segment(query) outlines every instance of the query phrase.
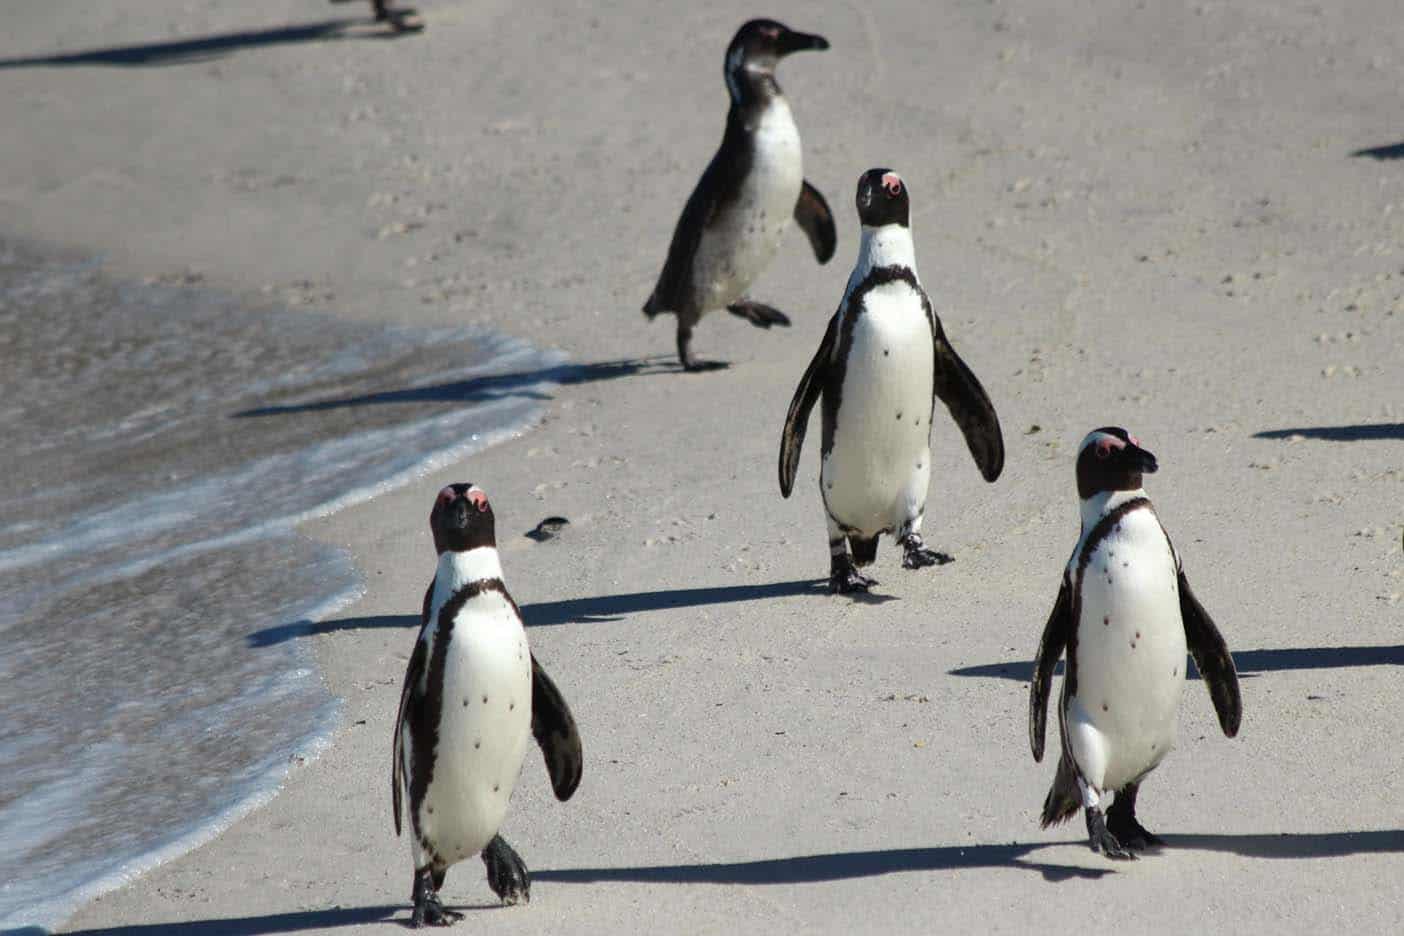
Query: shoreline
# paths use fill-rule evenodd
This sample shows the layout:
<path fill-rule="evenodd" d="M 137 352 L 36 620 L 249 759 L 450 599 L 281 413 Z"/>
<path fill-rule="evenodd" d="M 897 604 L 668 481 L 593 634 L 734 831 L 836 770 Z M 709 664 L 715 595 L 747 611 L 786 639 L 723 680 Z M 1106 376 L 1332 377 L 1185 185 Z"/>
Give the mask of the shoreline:
<path fill-rule="evenodd" d="M 349 433 L 322 419 L 304 424 L 290 450 L 265 432 L 261 440 L 228 445 L 208 477 L 195 463 L 178 423 L 155 421 L 136 434 L 126 414 L 132 394 L 106 377 L 118 364 L 100 357 L 91 364 L 97 377 L 78 377 L 106 398 L 108 423 L 96 422 L 98 437 L 115 439 L 128 457 L 155 467 L 135 475 L 105 468 L 101 459 L 59 447 L 81 461 L 88 486 L 98 482 L 85 513 L 49 518 L 63 533 L 24 542 L 22 519 L 11 528 L 0 567 L 19 577 L 18 627 L 36 625 L 34 576 L 66 596 L 102 589 L 124 596 L 144 580 L 148 591 L 183 588 L 180 579 L 161 570 L 213 564 L 247 597 L 242 620 L 263 627 L 246 633 L 217 606 L 197 615 L 196 641 L 253 682 L 220 681 L 220 673 L 185 664 L 200 676 L 176 686 L 146 661 L 147 679 L 167 696 L 190 690 L 210 730 L 231 734 L 220 772 L 199 761 L 183 762 L 199 791 L 157 827 L 144 804 L 176 791 L 148 789 L 145 801 L 105 800 L 94 783 L 73 775 L 77 748 L 67 732 L 83 729 L 66 722 L 46 728 L 51 750 L 42 758 L 21 758 L 8 793 L 12 829 L 7 902 L 0 902 L 0 930 L 53 928 L 97 897 L 215 838 L 278 792 L 293 765 L 309 761 L 332 742 L 340 701 L 327 691 L 315 656 L 305 640 L 278 651 L 231 652 L 215 635 L 257 648 L 313 634 L 318 626 L 365 596 L 366 582 L 348 549 L 326 548 L 297 529 L 400 487 L 494 444 L 528 434 L 543 418 L 536 398 L 573 373 L 563 354 L 538 351 L 519 339 L 462 329 L 347 329 L 332 315 L 272 307 L 266 300 L 253 307 L 198 285 L 142 284 L 115 278 L 100 257 L 5 237 L 7 312 L 54 317 L 59 334 L 80 333 L 89 314 L 102 315 L 129 348 L 153 341 L 147 319 L 161 322 L 161 333 L 183 328 L 182 319 L 219 320 L 228 332 L 246 341 L 269 321 L 284 340 L 315 330 L 336 352 L 310 379 L 268 380 L 249 368 L 224 383 L 245 402 L 262 398 L 284 401 L 278 406 L 231 413 L 317 412 L 330 407 L 380 401 L 378 397 L 345 396 L 372 375 L 399 384 L 395 341 L 445 341 L 464 358 L 441 355 L 428 389 L 385 394 L 390 399 L 427 397 L 421 411 L 444 393 L 461 391 L 463 403 L 392 428 L 363 416 Z M 113 749 L 84 772 L 105 770 L 109 788 L 150 780 L 162 762 L 203 739 L 167 722 L 164 728 L 107 718 Z M 86 692 L 123 712 L 158 704 L 85 669 L 78 652 L 64 660 L 42 657 L 42 641 L 26 634 L 11 642 L 11 654 L 86 680 Z M 36 359 L 16 361 L 16 399 L 88 394 L 39 384 L 33 375 L 45 373 L 50 358 L 44 330 L 18 320 L 10 340 L 36 349 Z M 282 561 L 301 564 L 318 581 L 285 583 L 297 589 L 270 606 L 257 578 L 274 572 L 267 562 L 255 568 L 260 548 L 282 551 Z M 227 413 L 202 406 L 199 380 L 192 389 L 178 375 L 164 383 L 180 403 L 186 425 L 228 432 Z M 197 503 L 233 489 L 249 493 L 248 477 L 259 478 L 264 503 L 230 507 L 216 520 Z M 299 492 L 280 485 L 266 465 L 277 462 L 293 472 L 310 461 L 334 464 Z M 296 697 L 306 723 L 270 732 L 269 723 L 297 709 L 258 705 L 262 696 Z M 106 640 L 104 669 L 122 668 L 136 648 L 116 633 Z M 387 439 L 413 439 L 414 457 L 382 458 L 372 452 Z M 12 426 L 12 441 L 36 438 L 32 415 Z M 162 607 L 129 601 L 129 615 L 170 617 Z M 27 492 L 37 482 L 18 460 L 11 481 Z M 471 426 L 435 444 L 424 427 Z M 12 686 L 8 700 L 18 704 L 63 706 L 36 700 Z M 495 388 L 500 397 L 472 404 L 474 387 Z M 141 486 L 153 471 L 172 482 L 154 489 Z M 122 544 L 110 560 L 93 559 L 106 543 Z M 68 568 L 69 578 L 50 580 L 44 566 Z M 83 549 L 88 562 L 75 568 L 70 553 Z M 43 907 L 27 904 L 26 895 L 47 894 Z M 170 359 L 171 376 L 183 373 L 184 361 Z M 55 621 L 61 642 L 77 636 Z M 236 734 L 250 728 L 260 737 L 247 743 Z M 56 464 L 46 482 L 63 486 Z M 83 821 L 83 814 L 102 816 L 102 827 Z M 143 434 L 165 441 L 143 448 Z M 181 709 L 163 710 L 163 717 L 179 719 Z M 74 849 L 75 840 L 96 843 L 89 849 Z M 36 848 L 36 836 L 58 845 Z"/>
<path fill-rule="evenodd" d="M 572 704 L 586 747 L 585 783 L 570 804 L 554 803 L 537 757 L 529 754 L 505 830 L 537 877 L 531 906 L 499 911 L 471 861 L 449 872 L 447 901 L 502 932 L 758 929 L 1022 932 L 1034 918 L 1055 934 L 1106 924 L 1167 933 L 1191 906 L 1226 928 L 1386 928 L 1404 915 L 1391 895 L 1404 855 L 1382 758 L 1404 746 L 1397 667 L 1403 489 L 1395 437 L 1337 441 L 1311 432 L 1401 422 L 1397 363 L 1404 350 L 1404 213 L 1394 212 L 1400 165 L 1349 156 L 1396 137 L 1398 62 L 1386 4 L 1309 12 L 1260 3 L 1205 10 L 926 6 L 904 1 L 882 11 L 781 2 L 769 15 L 830 37 L 832 51 L 786 62 L 780 74 L 805 142 L 806 174 L 827 196 L 839 226 L 836 259 L 819 268 L 795 231 L 755 290 L 791 315 L 793 328 L 760 333 L 726 315 L 698 327 L 697 353 L 733 362 L 721 374 L 668 374 L 673 324 L 638 315 L 689 187 L 714 150 L 722 125 L 721 50 L 749 9 L 738 4 L 666 15 L 638 2 L 590 17 L 550 5 L 525 24 L 510 4 L 427 2 L 418 36 L 240 47 L 215 60 L 158 67 L 14 69 L 0 118 L 33 131 L 0 144 L 0 159 L 22 168 L 0 195 L 22 235 L 104 251 L 131 276 L 200 274 L 222 289 L 280 296 L 350 318 L 430 326 L 476 324 L 570 356 L 580 378 L 551 390 L 539 429 L 302 528 L 303 535 L 351 550 L 368 590 L 308 641 L 345 719 L 320 759 L 292 772 L 280 793 L 206 844 L 82 908 L 64 932 L 367 932 L 408 914 L 408 847 L 390 831 L 387 765 L 395 701 L 433 558 L 425 518 L 433 492 L 448 481 L 477 481 L 494 497 L 507 583 L 527 618 L 532 646 Z M 1052 770 L 1028 758 L 1023 683 L 986 674 L 1030 659 L 1077 528 L 1070 450 L 1090 427 L 1128 426 L 1162 461 L 1149 493 L 1244 672 L 1245 730 L 1226 741 L 1198 684 L 1187 686 L 1179 746 L 1143 793 L 1144 822 L 1172 847 L 1128 867 L 1089 854 L 1077 828 L 1039 832 L 1035 818 Z M 857 239 L 850 194 L 858 172 L 877 162 L 901 171 L 912 191 L 919 270 L 954 345 L 991 394 L 1006 431 L 1006 476 L 985 486 L 945 414 L 937 413 L 926 540 L 958 558 L 938 571 L 907 573 L 882 543 L 873 602 L 835 601 L 814 588 L 827 568 L 812 438 L 791 500 L 775 491 L 774 459 L 785 406 L 843 289 Z M 328 12 L 293 0 L 264 9 L 160 1 L 125 15 L 62 3 L 20 14 L 0 58 L 255 29 Z M 556 540 L 536 545 L 520 535 L 551 514 L 572 522 Z M 1306 752 L 1365 751 L 1326 763 Z"/>

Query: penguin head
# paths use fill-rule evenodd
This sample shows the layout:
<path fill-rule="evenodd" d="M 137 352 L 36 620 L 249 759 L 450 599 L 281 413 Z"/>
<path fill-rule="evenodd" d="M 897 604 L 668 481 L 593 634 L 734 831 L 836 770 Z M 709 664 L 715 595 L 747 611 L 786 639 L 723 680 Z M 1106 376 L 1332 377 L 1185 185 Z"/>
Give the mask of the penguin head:
<path fill-rule="evenodd" d="M 430 517 L 430 523 L 436 549 L 439 554 L 449 551 L 460 552 L 484 546 L 495 547 L 494 516 L 486 493 L 472 483 L 456 483 L 443 488 L 436 497 Z"/>
<path fill-rule="evenodd" d="M 767 19 L 754 19 L 743 24 L 733 38 L 727 50 L 726 69 L 728 76 L 740 69 L 771 73 L 780 59 L 794 52 L 808 50 L 825 50 L 829 48 L 829 42 L 822 36 L 797 32 L 776 21 Z"/>
<path fill-rule="evenodd" d="M 861 224 L 866 227 L 878 227 L 895 224 L 905 227 L 910 227 L 909 195 L 904 181 L 895 171 L 883 168 L 875 168 L 867 171 L 859 179 L 856 197 L 857 208 Z"/>
<path fill-rule="evenodd" d="M 1139 440 L 1120 427 L 1104 427 L 1089 433 L 1081 443 L 1076 467 L 1079 495 L 1083 500 L 1103 492 L 1138 490 L 1143 486 L 1142 477 L 1144 473 L 1154 473 L 1159 467 L 1153 454 L 1141 447 Z"/>

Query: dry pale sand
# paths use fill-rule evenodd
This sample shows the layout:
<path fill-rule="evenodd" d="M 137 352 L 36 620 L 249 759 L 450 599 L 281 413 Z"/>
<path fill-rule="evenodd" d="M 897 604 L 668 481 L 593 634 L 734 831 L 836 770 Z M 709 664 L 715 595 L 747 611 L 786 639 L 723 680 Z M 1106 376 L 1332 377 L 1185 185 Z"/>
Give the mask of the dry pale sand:
<path fill-rule="evenodd" d="M 1404 139 L 1404 39 L 1395 2 L 958 2 L 717 4 L 430 2 L 423 35 L 388 41 L 367 30 L 277 31 L 365 12 L 310 0 L 54 3 L 9 9 L 0 42 L 0 216 L 8 233 L 106 252 L 113 271 L 138 277 L 200 273 L 209 284 L 360 318 L 426 324 L 475 322 L 566 351 L 585 368 L 555 395 L 539 430 L 306 530 L 355 551 L 368 593 L 312 639 L 345 716 L 328 753 L 293 772 L 279 796 L 204 846 L 91 903 L 69 924 L 74 932 L 245 934 L 381 928 L 407 915 L 409 848 L 392 833 L 387 772 L 392 716 L 433 555 L 425 522 L 433 491 L 448 480 L 473 479 L 494 495 L 509 584 L 527 614 L 533 646 L 571 700 L 587 744 L 586 780 L 572 803 L 554 803 L 538 758 L 529 759 L 505 830 L 536 873 L 531 906 L 497 910 L 476 862 L 449 872 L 447 900 L 474 909 L 459 929 L 505 932 L 1091 932 L 1397 931 L 1401 923 L 1404 570 L 1399 544 L 1404 515 L 1404 163 L 1352 155 Z M 1078 528 L 1071 453 L 1090 427 L 1128 425 L 1162 460 L 1149 488 L 1199 594 L 1238 653 L 1246 712 L 1239 739 L 1222 738 L 1200 685 L 1187 687 L 1180 748 L 1145 785 L 1140 814 L 1172 847 L 1131 865 L 1089 853 L 1080 823 L 1044 834 L 1035 820 L 1053 765 L 1032 763 L 1025 734 L 1026 670 Z M 958 555 L 953 566 L 910 574 L 883 545 L 878 597 L 861 603 L 820 593 L 828 561 L 811 447 L 794 499 L 779 498 L 774 463 L 786 403 L 840 295 L 857 242 L 851 187 L 869 165 L 896 167 L 912 188 L 920 270 L 957 347 L 984 381 L 1002 416 L 1010 456 L 1003 478 L 984 485 L 948 420 L 938 419 L 927 540 Z M 740 20 L 763 12 L 830 37 L 833 51 L 788 60 L 780 72 L 804 134 L 807 169 L 840 216 L 838 257 L 819 269 L 796 233 L 753 292 L 792 313 L 793 329 L 763 333 L 725 315 L 702 323 L 697 350 L 733 361 L 729 372 L 671 374 L 672 323 L 639 317 L 680 206 L 721 135 L 723 47 Z M 187 58 L 131 47 L 240 33 Z M 520 535 L 550 513 L 573 521 L 558 541 L 538 545 Z"/>

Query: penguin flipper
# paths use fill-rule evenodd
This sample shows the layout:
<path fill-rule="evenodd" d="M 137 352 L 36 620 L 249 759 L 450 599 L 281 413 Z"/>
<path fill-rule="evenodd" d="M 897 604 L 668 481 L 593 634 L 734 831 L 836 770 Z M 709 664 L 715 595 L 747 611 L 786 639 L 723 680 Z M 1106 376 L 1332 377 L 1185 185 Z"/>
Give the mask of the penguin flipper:
<path fill-rule="evenodd" d="M 951 346 L 927 298 L 923 296 L 933 333 L 934 393 L 945 405 L 964 436 L 968 447 L 982 475 L 988 483 L 995 481 L 1001 474 L 1004 462 L 1004 447 L 1001 428 L 996 412 L 980 382 Z"/>
<path fill-rule="evenodd" d="M 1182 619 L 1188 648 L 1211 696 L 1222 729 L 1229 738 L 1235 737 L 1241 723 L 1242 709 L 1241 696 L 1234 662 L 1223 638 L 1212 619 L 1195 597 L 1181 568 L 1178 575 L 1178 587 Z"/>
<path fill-rule="evenodd" d="M 791 494 L 811 410 L 819 397 L 824 383 L 824 376 L 832 357 L 837 338 L 839 317 L 837 312 L 831 320 L 821 343 L 798 385 L 789 408 L 782 432 L 778 469 L 780 487 L 783 497 L 788 498 Z"/>
<path fill-rule="evenodd" d="M 702 191 L 703 187 L 700 183 L 689 199 L 677 223 L 663 268 L 654 289 L 643 307 L 644 314 L 650 319 L 663 312 L 679 312 L 688 305 L 691 288 L 693 262 L 701 239 L 704 222 L 713 211 Z"/>
<path fill-rule="evenodd" d="M 836 229 L 832 213 L 823 195 L 805 179 L 794 210 L 794 217 L 798 225 L 805 231 L 819 264 L 825 264 L 833 257 L 836 246 Z"/>
<path fill-rule="evenodd" d="M 743 144 L 744 130 L 729 114 L 726 132 L 721 146 L 708 165 L 685 205 L 676 225 L 665 262 L 653 292 L 643 307 L 644 314 L 651 319 L 662 312 L 691 313 L 693 290 L 693 264 L 704 233 L 714 222 L 721 206 L 737 199 L 740 182 L 750 170 L 749 148 Z"/>
<path fill-rule="evenodd" d="M 532 660 L 532 733 L 542 750 L 555 795 L 562 801 L 568 800 L 577 788 L 583 774 L 583 750 L 575 721 L 561 693 L 533 655 Z"/>
<path fill-rule="evenodd" d="M 1053 609 L 1045 626 L 1036 657 L 1030 683 L 1029 712 L 1029 737 L 1033 756 L 1036 762 L 1041 762 L 1044 753 L 1047 710 L 1051 689 L 1051 679 L 1057 663 L 1067 646 L 1073 626 L 1071 585 L 1066 573 Z"/>
<path fill-rule="evenodd" d="M 392 803 L 395 829 L 397 836 L 401 833 L 402 795 L 404 783 L 403 730 L 416 694 L 416 688 L 422 679 L 428 658 L 428 641 L 418 639 L 407 668 L 395 724 L 392 752 Z"/>

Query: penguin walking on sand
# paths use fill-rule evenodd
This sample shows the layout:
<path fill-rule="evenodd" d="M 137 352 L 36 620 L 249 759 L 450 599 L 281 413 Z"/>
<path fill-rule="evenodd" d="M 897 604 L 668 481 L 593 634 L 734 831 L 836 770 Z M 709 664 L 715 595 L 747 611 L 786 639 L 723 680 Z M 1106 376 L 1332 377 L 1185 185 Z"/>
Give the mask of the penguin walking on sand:
<path fill-rule="evenodd" d="M 1163 843 L 1135 818 L 1138 787 L 1176 743 L 1179 699 L 1186 679 L 1186 650 L 1192 655 L 1211 697 L 1225 735 L 1235 737 L 1241 721 L 1241 699 L 1234 663 L 1219 630 L 1191 591 L 1180 560 L 1142 486 L 1143 474 L 1157 471 L 1157 459 L 1122 428 L 1109 427 L 1093 431 L 1081 442 L 1076 469 L 1081 508 L 1081 536 L 1063 575 L 1062 586 L 1042 636 L 1030 686 L 1029 733 L 1034 760 L 1042 761 L 1051 675 L 1066 650 L 1067 664 L 1059 706 L 1061 754 L 1055 777 L 1043 807 L 1041 823 L 1044 828 L 1066 821 L 1084 808 L 1091 849 L 1119 859 L 1135 858 L 1135 852 Z M 1105 796 L 1114 793 L 1113 805 L 1105 809 Z"/>
<path fill-rule="evenodd" d="M 930 427 L 936 399 L 944 403 L 961 431 L 983 478 L 992 483 L 1003 471 L 1004 447 L 997 414 L 979 381 L 953 349 L 917 276 L 907 186 L 898 174 L 882 168 L 869 170 L 858 181 L 857 206 L 862 228 L 858 257 L 842 300 L 815 355 L 797 386 L 783 429 L 779 457 L 779 485 L 785 498 L 791 493 L 811 408 L 823 395 L 820 491 L 828 523 L 831 592 L 864 592 L 877 582 L 856 570 L 873 562 L 879 534 L 892 534 L 904 549 L 903 567 L 914 569 L 952 561 L 952 557 L 926 547 L 920 534 L 930 475 Z"/>
<path fill-rule="evenodd" d="M 486 494 L 475 485 L 459 483 L 444 488 L 437 497 L 429 519 L 439 557 L 436 573 L 424 596 L 421 631 L 408 665 L 398 711 L 393 744 L 392 799 L 396 833 L 401 833 L 402 804 L 407 802 L 414 866 L 412 926 L 448 925 L 462 916 L 443 907 L 439 897 L 448 867 L 473 855 L 481 854 L 491 888 L 506 905 L 530 900 L 530 877 L 524 862 L 499 833 L 531 734 L 542 749 L 556 797 L 569 800 L 582 778 L 582 747 L 574 720 L 561 694 L 529 650 L 520 611 L 505 587 L 495 541 L 493 513 Z"/>
<path fill-rule="evenodd" d="M 792 217 L 805 230 L 819 263 L 826 263 L 834 253 L 836 237 L 832 214 L 822 195 L 804 179 L 800 137 L 789 105 L 774 76 L 778 60 L 796 51 L 828 49 L 824 37 L 797 32 L 773 20 L 756 19 L 743 24 L 727 48 L 724 71 L 730 102 L 723 141 L 690 197 L 678 221 L 660 278 L 642 310 L 649 319 L 667 311 L 677 316 L 677 349 L 682 366 L 689 371 L 726 367 L 725 363 L 697 361 L 689 351 L 693 328 L 707 311 L 723 308 L 761 328 L 790 324 L 782 312 L 745 297 L 747 290 L 772 259 Z"/>

